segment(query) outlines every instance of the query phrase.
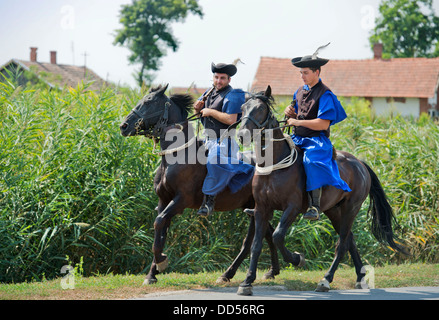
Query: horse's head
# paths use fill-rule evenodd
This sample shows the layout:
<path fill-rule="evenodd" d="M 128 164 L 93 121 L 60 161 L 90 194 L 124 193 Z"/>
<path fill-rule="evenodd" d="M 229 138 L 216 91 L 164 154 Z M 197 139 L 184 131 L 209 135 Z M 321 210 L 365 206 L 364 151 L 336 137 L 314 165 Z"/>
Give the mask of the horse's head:
<path fill-rule="evenodd" d="M 164 86 L 158 86 L 157 88 L 151 89 L 147 95 L 136 105 L 124 120 L 120 126 L 121 133 L 123 136 L 148 135 L 154 136 L 157 132 L 153 132 L 158 130 L 157 125 L 163 121 L 167 121 L 168 115 L 168 109 L 170 105 L 170 99 L 164 94 L 167 89 L 168 85 Z"/>
<path fill-rule="evenodd" d="M 271 105 L 275 102 L 271 94 L 271 88 L 269 85 L 264 93 L 264 91 L 251 95 L 241 108 L 242 112 L 241 125 L 238 134 L 242 143 L 245 145 L 250 143 L 253 139 L 254 130 L 260 130 L 269 129 L 278 124 L 274 124 L 276 120 L 273 115 L 271 109 Z"/>

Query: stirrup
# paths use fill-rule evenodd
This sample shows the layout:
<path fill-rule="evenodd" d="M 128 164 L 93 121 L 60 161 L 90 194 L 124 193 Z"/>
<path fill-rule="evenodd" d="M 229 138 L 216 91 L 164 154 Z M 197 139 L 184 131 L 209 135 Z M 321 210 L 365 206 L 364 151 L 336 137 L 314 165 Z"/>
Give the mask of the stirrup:
<path fill-rule="evenodd" d="M 204 206 L 201 206 L 197 212 L 198 215 L 204 217 L 206 217 L 211 214 L 211 211 L 210 211 L 208 206 L 206 205 L 202 205 Z"/>
<path fill-rule="evenodd" d="M 311 206 L 303 216 L 303 218 L 312 221 L 316 221 L 320 219 L 320 216 L 319 209 L 314 206 Z"/>
<path fill-rule="evenodd" d="M 212 214 L 214 210 L 215 200 L 215 196 L 205 195 L 204 198 L 203 202 L 197 213 L 199 215 L 203 217 L 206 217 Z"/>

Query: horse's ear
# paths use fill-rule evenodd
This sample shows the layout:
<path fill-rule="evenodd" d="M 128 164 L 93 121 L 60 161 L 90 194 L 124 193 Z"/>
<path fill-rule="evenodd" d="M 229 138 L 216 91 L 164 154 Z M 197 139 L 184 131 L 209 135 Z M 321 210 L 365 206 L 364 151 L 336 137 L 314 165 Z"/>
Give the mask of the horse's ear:
<path fill-rule="evenodd" d="M 162 86 L 158 92 L 160 94 L 164 94 L 166 91 L 169 85 L 169 83 L 164 86 Z"/>
<path fill-rule="evenodd" d="M 264 94 L 266 97 L 271 97 L 271 87 L 272 86 L 268 85 L 266 90 Z"/>

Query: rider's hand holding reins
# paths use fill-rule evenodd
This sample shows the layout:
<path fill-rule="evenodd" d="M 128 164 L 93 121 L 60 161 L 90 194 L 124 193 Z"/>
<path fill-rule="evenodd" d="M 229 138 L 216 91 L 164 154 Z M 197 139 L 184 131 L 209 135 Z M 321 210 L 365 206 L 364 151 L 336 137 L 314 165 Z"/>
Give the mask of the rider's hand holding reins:
<path fill-rule="evenodd" d="M 293 106 L 291 105 L 289 105 L 285 110 L 285 115 L 286 117 L 296 119 L 297 117 L 297 115 L 295 111 Z"/>
<path fill-rule="evenodd" d="M 205 102 L 201 100 L 201 101 L 199 100 L 194 103 L 194 109 L 196 113 L 196 114 L 200 114 L 200 112 L 204 107 Z"/>

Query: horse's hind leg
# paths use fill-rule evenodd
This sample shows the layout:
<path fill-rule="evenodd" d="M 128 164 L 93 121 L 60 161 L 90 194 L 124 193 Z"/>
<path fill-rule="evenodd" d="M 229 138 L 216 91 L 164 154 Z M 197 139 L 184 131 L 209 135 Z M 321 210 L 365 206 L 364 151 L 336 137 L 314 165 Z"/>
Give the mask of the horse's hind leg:
<path fill-rule="evenodd" d="M 354 238 L 352 232 L 351 234 L 351 241 L 349 251 L 355 266 L 357 277 L 355 288 L 358 289 L 368 289 L 368 285 L 364 282 L 364 278 L 366 275 L 364 267 L 363 269 L 363 264 L 360 257 Z"/>
<path fill-rule="evenodd" d="M 161 209 L 160 203 L 158 209 L 159 213 L 155 220 L 154 225 L 154 229 L 155 231 L 153 248 L 154 260 L 143 284 L 152 284 L 157 282 L 156 275 L 159 273 L 164 271 L 168 265 L 168 260 L 167 256 L 163 254 L 163 251 L 167 235 L 168 230 L 172 219 L 177 213 L 182 212 L 182 207 L 177 198 L 176 198 L 170 202 L 163 211 L 159 210 Z"/>
<path fill-rule="evenodd" d="M 316 291 L 319 292 L 327 292 L 330 288 L 330 284 L 333 280 L 336 271 L 340 262 L 343 258 L 348 250 L 355 253 L 353 257 L 358 277 L 358 272 L 362 267 L 358 252 L 355 247 L 351 246 L 354 244 L 351 229 L 354 220 L 359 210 L 350 208 L 345 205 L 343 207 L 339 207 L 326 211 L 325 213 L 330 219 L 335 229 L 339 235 L 339 239 L 336 246 L 334 259 L 329 270 L 317 286 Z"/>

